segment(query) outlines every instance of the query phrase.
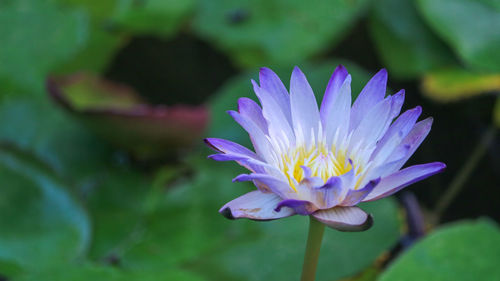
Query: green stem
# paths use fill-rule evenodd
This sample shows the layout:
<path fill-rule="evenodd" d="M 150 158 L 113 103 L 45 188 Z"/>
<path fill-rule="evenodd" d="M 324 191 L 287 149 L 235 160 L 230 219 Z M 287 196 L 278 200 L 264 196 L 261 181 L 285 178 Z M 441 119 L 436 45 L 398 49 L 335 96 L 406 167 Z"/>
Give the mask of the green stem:
<path fill-rule="evenodd" d="M 324 230 L 324 224 L 323 224 L 312 217 L 310 217 L 309 231 L 304 259 L 301 281 L 314 281 L 315 279 L 317 265 L 321 246 Z"/>
<path fill-rule="evenodd" d="M 469 158 L 458 172 L 441 198 L 435 208 L 434 213 L 436 223 L 438 223 L 443 213 L 449 206 L 453 200 L 460 192 L 463 188 L 467 180 L 485 153 L 487 149 L 491 144 L 495 137 L 496 132 L 496 128 L 492 126 L 486 131 L 485 131 L 477 145 Z"/>

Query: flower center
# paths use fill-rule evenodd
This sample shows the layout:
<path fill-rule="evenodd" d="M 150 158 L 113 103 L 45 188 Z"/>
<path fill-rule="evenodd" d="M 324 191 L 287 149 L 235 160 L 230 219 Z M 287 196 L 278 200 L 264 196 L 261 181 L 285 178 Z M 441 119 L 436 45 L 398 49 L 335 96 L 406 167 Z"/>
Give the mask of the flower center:
<path fill-rule="evenodd" d="M 330 177 L 344 174 L 350 171 L 353 167 L 346 156 L 345 152 L 335 150 L 333 145 L 331 149 L 320 143 L 310 148 L 303 146 L 297 147 L 288 151 L 281 156 L 280 168 L 287 178 L 291 187 L 295 190 L 297 185 L 304 179 L 305 175 L 304 170 L 302 166 L 308 167 L 311 171 L 311 176 L 321 178 L 325 183 Z"/>

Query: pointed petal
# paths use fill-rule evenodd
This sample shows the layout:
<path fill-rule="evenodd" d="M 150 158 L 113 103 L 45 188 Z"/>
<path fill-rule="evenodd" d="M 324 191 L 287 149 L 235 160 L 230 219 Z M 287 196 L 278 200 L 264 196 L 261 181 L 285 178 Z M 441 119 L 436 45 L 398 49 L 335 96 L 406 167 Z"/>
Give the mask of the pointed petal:
<path fill-rule="evenodd" d="M 377 178 L 377 179 L 369 181 L 362 189 L 354 190 L 349 190 L 343 201 L 338 205 L 342 206 L 353 206 L 357 204 L 363 200 L 377 185 L 380 181 L 380 178 Z"/>
<path fill-rule="evenodd" d="M 386 177 L 384 177 L 376 187 L 363 201 L 371 201 L 375 200 L 391 195 L 405 187 L 409 185 L 424 179 L 435 174 L 442 172 L 446 167 L 445 163 L 437 162 L 411 166 Z"/>
<path fill-rule="evenodd" d="M 291 125 L 292 123 L 290 105 L 290 97 L 286 88 L 278 76 L 271 70 L 268 68 L 264 67 L 260 69 L 259 76 L 259 81 L 262 88 L 271 94 L 276 102 L 282 110 L 286 118 Z"/>
<path fill-rule="evenodd" d="M 367 112 L 384 98 L 386 92 L 387 76 L 387 72 L 385 69 L 381 69 L 378 73 L 374 75 L 372 79 L 368 82 L 355 101 L 352 107 L 351 113 L 350 124 L 350 130 L 354 130 L 359 124 Z"/>
<path fill-rule="evenodd" d="M 351 147 L 359 145 L 359 143 L 363 143 L 362 147 L 368 147 L 374 144 L 378 139 L 382 137 L 383 131 L 386 125 L 390 115 L 391 99 L 387 98 L 376 105 L 370 110 L 366 113 L 362 120 L 353 132 L 351 140 Z"/>
<path fill-rule="evenodd" d="M 282 107 L 276 102 L 271 93 L 264 89 L 259 87 L 256 82 L 252 80 L 254 90 L 256 94 L 261 102 L 263 106 L 262 112 L 268 126 L 268 132 L 272 139 L 277 139 L 286 138 L 289 143 L 294 143 L 295 137 L 291 125 L 284 112 Z"/>
<path fill-rule="evenodd" d="M 303 141 L 309 142 L 312 139 L 311 130 L 313 134 L 317 134 L 320 120 L 318 106 L 313 92 L 305 76 L 299 68 L 295 67 L 292 74 L 290 85 L 290 94 L 291 110 L 293 125 L 295 131 L 295 135 L 303 135 Z"/>
<path fill-rule="evenodd" d="M 275 210 L 275 211 L 279 212 L 283 207 L 287 207 L 293 209 L 295 213 L 302 215 L 309 215 L 313 213 L 319 209 L 311 202 L 305 200 L 287 199 L 282 201 L 281 200 Z"/>
<path fill-rule="evenodd" d="M 403 103 L 404 105 L 405 95 L 405 91 L 406 90 L 402 89 L 392 96 L 392 102 L 390 118 L 391 118 L 390 122 L 400 114 Z"/>
<path fill-rule="evenodd" d="M 339 65 L 334 71 L 329 81 L 321 104 L 320 115 L 323 126 L 325 129 L 329 119 L 329 117 L 334 107 L 334 103 L 337 97 L 344 82 L 348 75 L 348 73 L 344 66 Z"/>
<path fill-rule="evenodd" d="M 371 215 L 367 214 L 361 209 L 357 207 L 339 207 L 341 206 L 325 210 L 320 210 L 312 214 L 314 218 L 332 228 L 341 231 L 347 231 L 351 232 L 356 231 L 363 231 L 368 229 L 372 226 L 373 222 Z"/>
<path fill-rule="evenodd" d="M 233 219 L 246 218 L 254 220 L 273 220 L 294 215 L 294 211 L 292 209 L 285 207 L 281 208 L 280 211 L 275 211 L 277 204 L 281 201 L 280 197 L 272 193 L 264 193 L 258 190 L 250 192 L 231 201 L 224 205 L 219 211 L 224 216 L 229 219 Z"/>
<path fill-rule="evenodd" d="M 239 99 L 238 100 L 238 112 L 243 116 L 253 121 L 255 124 L 259 126 L 264 133 L 268 133 L 268 126 L 263 116 L 261 107 L 254 101 L 248 98 L 244 97 Z"/>
<path fill-rule="evenodd" d="M 366 113 L 357 127 L 353 132 L 351 143 L 353 146 L 357 145 L 361 142 L 363 143 L 363 147 L 370 147 L 379 141 L 387 131 L 393 119 L 399 114 L 404 98 L 404 91 L 400 91 L 395 95 L 387 98 L 377 104 L 370 110 Z"/>
<path fill-rule="evenodd" d="M 251 120 L 246 117 L 235 111 L 228 111 L 228 114 L 249 133 L 252 142 L 255 150 L 258 155 L 262 158 L 266 160 L 270 160 L 269 158 L 271 154 L 270 146 L 265 134 L 258 125 Z"/>
<path fill-rule="evenodd" d="M 209 147 L 218 152 L 220 152 L 226 154 L 235 155 L 239 155 L 260 160 L 260 157 L 258 156 L 253 152 L 245 147 L 231 141 L 217 138 L 208 138 L 204 139 L 204 141 Z"/>
<path fill-rule="evenodd" d="M 420 145 L 424 140 L 430 131 L 434 118 L 430 117 L 417 123 L 399 145 L 396 147 L 387 160 L 389 162 L 393 161 L 399 158 L 402 154 L 407 155 L 401 159 L 399 165 L 395 167 L 395 171 L 399 170 L 413 154 Z"/>
<path fill-rule="evenodd" d="M 391 125 L 386 133 L 377 145 L 377 147 L 371 156 L 371 160 L 380 163 L 386 160 L 389 155 L 402 141 L 408 134 L 415 124 L 422 111 L 422 107 L 418 106 L 413 109 L 408 110 L 405 112 Z"/>
<path fill-rule="evenodd" d="M 395 160 L 389 161 L 384 162 L 378 165 L 374 165 L 368 169 L 365 173 L 365 178 L 360 184 L 360 186 L 367 184 L 368 179 L 379 178 L 383 178 L 399 170 L 401 161 L 405 158 L 409 149 L 410 148 L 406 147 L 405 146 L 406 150 L 401 150 L 400 153 L 399 157 Z"/>
<path fill-rule="evenodd" d="M 295 192 L 288 184 L 288 183 L 273 176 L 266 174 L 257 174 L 242 174 L 233 179 L 233 181 L 258 181 L 265 186 L 274 193 L 284 199 L 297 199 Z"/>
<path fill-rule="evenodd" d="M 346 79 L 345 79 L 333 104 L 331 109 L 325 112 L 325 117 L 326 127 L 324 127 L 325 134 L 327 143 L 331 144 L 335 135 L 338 134 L 339 138 L 343 138 L 347 135 L 348 129 L 347 123 L 349 124 L 351 108 L 351 76 L 347 75 Z"/>
<path fill-rule="evenodd" d="M 255 165 L 248 160 L 252 160 L 256 163 L 262 163 L 261 159 L 258 155 L 244 147 L 236 143 L 227 140 L 215 138 L 206 138 L 204 140 L 207 145 L 214 150 L 221 153 L 208 156 L 208 158 L 218 161 L 236 161 L 237 163 L 253 172 L 262 173 L 266 171 L 259 165 Z"/>

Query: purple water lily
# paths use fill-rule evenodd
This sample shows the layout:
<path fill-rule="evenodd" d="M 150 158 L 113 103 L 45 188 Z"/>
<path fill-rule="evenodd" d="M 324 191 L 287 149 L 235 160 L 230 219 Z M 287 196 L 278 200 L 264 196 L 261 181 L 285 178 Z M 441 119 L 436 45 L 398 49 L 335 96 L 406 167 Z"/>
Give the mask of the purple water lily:
<path fill-rule="evenodd" d="M 319 109 L 313 92 L 303 73 L 296 67 L 292 73 L 289 93 L 277 75 L 268 68 L 262 68 L 259 75 L 260 85 L 252 81 L 255 92 L 262 106 L 247 98 L 239 98 L 237 111 L 228 112 L 249 134 L 256 152 L 230 141 L 214 138 L 205 139 L 206 143 L 218 153 L 208 157 L 220 161 L 235 161 L 253 173 L 238 175 L 233 181 L 252 181 L 258 189 L 233 200 L 223 206 L 219 211 L 229 219 L 246 218 L 257 220 L 273 220 L 297 214 L 313 216 L 317 220 L 333 228 L 344 231 L 360 231 L 368 229 L 372 224 L 372 217 L 355 205 L 361 202 L 376 200 L 390 195 L 415 182 L 419 181 L 444 170 L 445 164 L 438 162 L 416 165 L 401 169 L 429 133 L 433 119 L 429 118 L 416 122 L 422 110 L 420 105 L 399 115 L 404 99 L 404 90 L 386 97 L 387 72 L 384 68 L 370 80 L 351 106 L 351 77 L 341 64 L 335 70 L 328 84 L 323 100 Z"/>

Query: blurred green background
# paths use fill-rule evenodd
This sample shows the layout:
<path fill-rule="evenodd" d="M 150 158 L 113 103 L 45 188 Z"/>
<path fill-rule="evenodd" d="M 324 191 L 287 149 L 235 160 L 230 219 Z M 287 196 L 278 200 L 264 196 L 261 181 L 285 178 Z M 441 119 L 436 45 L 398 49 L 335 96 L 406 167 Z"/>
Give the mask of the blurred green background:
<path fill-rule="evenodd" d="M 500 122 L 500 2 L 496 0 L 253 0 L 0 0 L 0 280 L 66 281 L 71 280 L 185 280 L 189 281 L 232 280 L 298 280 L 306 241 L 307 218 L 299 216 L 265 223 L 227 220 L 217 213 L 221 205 L 254 187 L 230 180 L 244 170 L 233 163 L 212 163 L 205 158 L 210 152 L 203 146 L 202 137 L 226 138 L 250 146 L 248 136 L 224 111 L 236 108 L 237 98 L 245 96 L 255 99 L 249 79 L 258 77 L 258 67 L 272 67 L 287 85 L 294 64 L 303 68 L 319 100 L 334 68 L 342 62 L 353 76 L 353 95 L 357 95 L 369 78 L 382 67 L 388 68 L 391 93 L 406 88 L 405 109 L 423 105 L 423 117 L 434 116 L 434 129 L 409 164 L 441 161 L 449 165 L 446 172 L 414 185 L 398 195 L 362 206 L 374 215 L 374 228 L 362 233 L 342 233 L 327 228 L 320 258 L 317 280 L 374 280 L 389 281 L 412 280 L 500 280 L 500 187 L 500 147 L 496 135 Z"/>

